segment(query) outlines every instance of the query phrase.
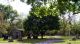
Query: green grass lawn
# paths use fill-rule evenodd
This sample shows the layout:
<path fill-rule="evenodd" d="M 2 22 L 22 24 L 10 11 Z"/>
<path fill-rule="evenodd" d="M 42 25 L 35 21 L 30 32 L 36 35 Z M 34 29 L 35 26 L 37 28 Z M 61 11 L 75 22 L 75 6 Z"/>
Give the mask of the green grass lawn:
<path fill-rule="evenodd" d="M 25 40 L 21 41 L 14 40 L 14 42 L 8 42 L 8 40 L 3 40 L 3 38 L 0 38 L 0 43 L 11 43 L 15 44 L 19 43 L 17 44 L 22 43 L 32 44 L 35 43 L 33 44 L 38 43 L 48 41 L 49 39 L 58 38 L 62 38 L 64 42 L 54 43 L 54 42 L 51 44 L 69 44 L 67 43 L 76 44 L 80 44 L 80 39 L 79 39 L 75 41 L 69 40 L 73 37 L 65 36 L 45 36 L 43 37 L 47 39 L 23 39 Z M 40 38 L 40 36 L 38 37 Z"/>
<path fill-rule="evenodd" d="M 76 41 L 71 40 L 72 37 L 66 36 L 64 36 L 60 37 L 64 39 L 64 42 L 59 43 L 55 43 L 56 44 L 69 44 L 67 43 L 76 44 L 80 44 L 80 39 L 74 40 Z M 53 43 L 53 44 L 54 44 L 54 43 Z"/>
<path fill-rule="evenodd" d="M 26 43 L 37 43 L 42 42 L 48 40 L 46 39 L 26 39 L 21 42 Z"/>
<path fill-rule="evenodd" d="M 3 40 L 3 38 L 0 38 L 0 43 L 7 42 L 7 40 Z"/>
<path fill-rule="evenodd" d="M 80 40 L 76 40 L 76 41 L 64 40 L 65 42 L 61 42 L 61 43 L 55 43 L 55 44 L 68 44 L 68 43 L 71 43 L 71 44 L 80 44 Z M 54 43 L 53 44 L 54 44 Z"/>
<path fill-rule="evenodd" d="M 65 39 L 63 41 L 65 42 L 53 43 L 51 44 L 69 44 L 67 43 L 76 44 L 80 44 L 80 40 L 73 41 L 69 39 L 73 38 L 72 37 L 66 36 L 45 36 L 43 37 L 48 39 L 27 39 L 22 42 L 25 43 L 33 43 L 31 44 L 36 43 L 45 42 L 46 41 L 53 38 L 60 38 Z M 39 36 L 39 38 L 40 38 L 40 37 Z"/>
<path fill-rule="evenodd" d="M 7 40 L 3 40 L 3 38 L 0 38 L 0 43 L 7 43 L 9 41 Z M 15 41 L 13 43 L 19 42 L 17 40 L 13 40 Z"/>

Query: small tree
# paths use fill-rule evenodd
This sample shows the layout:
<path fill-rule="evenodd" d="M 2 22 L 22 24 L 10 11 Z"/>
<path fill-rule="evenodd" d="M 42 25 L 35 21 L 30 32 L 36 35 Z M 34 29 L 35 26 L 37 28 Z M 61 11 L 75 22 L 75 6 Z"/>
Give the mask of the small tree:
<path fill-rule="evenodd" d="M 72 26 L 71 33 L 77 36 L 75 37 L 78 38 L 79 38 L 80 32 L 80 23 L 78 21 L 76 24 L 75 22 Z"/>

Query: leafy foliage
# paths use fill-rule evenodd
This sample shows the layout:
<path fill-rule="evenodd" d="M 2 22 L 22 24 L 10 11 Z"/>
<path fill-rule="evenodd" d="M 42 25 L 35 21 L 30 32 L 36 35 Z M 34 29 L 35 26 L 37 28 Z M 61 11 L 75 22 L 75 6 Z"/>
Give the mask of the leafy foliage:
<path fill-rule="evenodd" d="M 27 3 L 32 5 L 32 10 L 30 11 L 30 14 L 31 16 L 35 16 L 35 18 L 36 20 L 34 21 L 35 22 L 37 23 L 37 20 L 38 22 L 40 21 L 40 22 L 45 22 L 46 24 L 42 23 L 39 24 L 39 28 L 41 28 L 42 26 L 45 27 L 42 30 L 44 29 L 47 28 L 48 30 L 49 26 L 50 26 L 50 29 L 53 29 L 53 28 L 51 28 L 51 27 L 53 27 L 53 26 L 51 25 L 53 21 L 54 22 L 55 21 L 56 22 L 56 20 L 58 20 L 58 19 L 54 20 L 52 19 L 53 18 L 53 16 L 57 16 L 54 19 L 59 16 L 65 15 L 67 12 L 70 13 L 71 12 L 73 13 L 73 16 L 74 14 L 78 14 L 80 12 L 80 9 L 79 8 L 80 8 L 80 5 L 79 5 L 79 0 L 57 0 L 58 1 L 53 2 L 49 5 L 49 8 L 48 7 L 41 6 L 43 4 L 39 5 L 39 3 L 36 3 L 37 2 L 37 0 L 27 0 Z M 65 23 L 64 25 L 62 24 L 61 25 L 63 25 L 64 28 L 65 30 L 65 26 L 67 27 L 67 25 L 66 24 L 69 24 L 70 25 L 69 23 L 62 22 Z M 38 27 L 37 24 L 34 23 L 36 28 L 35 29 L 38 29 Z M 42 2 L 46 2 L 46 0 L 44 1 L 44 0 L 41 0 Z M 29 20 L 25 22 L 28 22 Z M 54 27 L 55 27 L 55 24 L 54 24 Z M 27 24 L 26 26 L 28 25 L 28 23 Z M 32 23 L 30 23 L 31 25 Z M 33 18 L 30 18 L 33 19 Z M 51 22 L 48 21 L 51 21 Z M 46 25 L 46 26 L 43 25 Z M 32 20 L 30 22 L 32 21 Z M 47 25 L 47 24 L 49 24 Z M 51 17 L 51 18 L 50 18 Z M 50 20 L 51 19 L 51 20 Z M 69 21 L 70 22 L 70 21 Z M 48 22 L 48 23 L 47 22 Z M 51 23 L 51 24 L 50 23 Z M 65 25 L 65 26 L 64 25 Z M 37 27 L 36 26 L 37 26 Z M 69 26 L 68 27 L 69 27 Z"/>
<path fill-rule="evenodd" d="M 18 16 L 17 11 L 13 10 L 11 6 L 7 5 L 7 6 L 0 4 L 0 11 L 1 11 L 5 14 L 4 19 L 12 19 L 10 18 L 14 19 L 12 18 Z"/>
<path fill-rule="evenodd" d="M 76 34 L 74 35 L 79 34 L 80 34 L 80 23 L 78 23 L 80 22 L 76 23 L 73 25 L 72 26 L 72 31 L 71 29 L 72 34 Z"/>
<path fill-rule="evenodd" d="M 58 30 L 60 25 L 59 22 L 59 18 L 57 14 L 55 13 L 54 15 L 54 13 L 56 9 L 54 11 L 53 7 L 52 9 L 50 5 L 49 9 L 48 7 L 44 7 L 43 5 L 43 7 L 35 6 L 32 8 L 32 11 L 30 11 L 30 16 L 27 17 L 29 18 L 24 21 L 24 26 L 25 32 L 26 30 L 29 34 L 30 31 L 35 35 L 39 34 L 37 35 L 41 34 L 43 37 L 43 33 L 44 33 L 48 30 L 52 30 L 57 29 Z M 50 11 L 50 12 L 49 13 L 49 11 Z"/>
<path fill-rule="evenodd" d="M 3 19 L 2 25 L 0 25 L 1 26 L 3 27 L 0 27 L 2 30 L 6 31 L 6 29 L 7 29 L 11 26 L 9 25 L 13 23 L 12 22 L 15 18 L 16 17 L 18 16 L 17 11 L 13 10 L 11 6 L 7 5 L 4 5 L 0 4 L 0 12 L 4 14 L 1 15 L 3 15 L 2 19 Z M 9 22 L 11 23 L 6 22 L 8 21 L 9 18 L 11 20 Z"/>

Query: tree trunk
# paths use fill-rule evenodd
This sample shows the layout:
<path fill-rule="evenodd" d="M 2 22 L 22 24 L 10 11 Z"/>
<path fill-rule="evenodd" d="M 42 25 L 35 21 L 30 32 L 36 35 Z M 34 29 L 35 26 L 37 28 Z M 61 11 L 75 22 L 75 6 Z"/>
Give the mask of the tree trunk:
<path fill-rule="evenodd" d="M 43 35 L 41 35 L 41 39 L 43 39 Z"/>
<path fill-rule="evenodd" d="M 31 39 L 31 37 L 29 33 L 27 39 Z"/>
<path fill-rule="evenodd" d="M 43 35 L 45 34 L 45 31 L 41 31 L 40 34 L 41 32 L 41 39 L 43 39 Z"/>
<path fill-rule="evenodd" d="M 43 39 L 43 37 L 44 33 L 42 31 L 41 35 L 41 39 Z"/>
<path fill-rule="evenodd" d="M 38 36 L 37 35 L 33 35 L 33 39 L 38 39 Z"/>
<path fill-rule="evenodd" d="M 33 35 L 33 39 L 38 39 L 38 32 L 34 32 Z"/>
<path fill-rule="evenodd" d="M 27 39 L 31 39 L 30 35 L 29 37 L 28 35 Z"/>

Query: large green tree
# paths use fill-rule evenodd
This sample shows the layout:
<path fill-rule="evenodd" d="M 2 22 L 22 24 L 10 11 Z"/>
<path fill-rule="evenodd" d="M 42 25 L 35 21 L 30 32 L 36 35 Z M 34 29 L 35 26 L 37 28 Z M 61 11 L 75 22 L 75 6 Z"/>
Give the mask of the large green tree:
<path fill-rule="evenodd" d="M 32 5 L 32 10 L 30 14 L 34 14 L 37 15 L 37 16 L 42 18 L 42 16 L 44 16 L 44 15 L 47 16 L 47 15 L 51 15 L 51 14 L 53 15 L 55 14 L 61 16 L 63 19 L 60 20 L 63 22 L 64 25 L 63 25 L 63 29 L 66 30 L 66 28 L 67 26 L 70 28 L 69 31 L 71 30 L 71 17 L 70 17 L 70 13 L 72 12 L 74 16 L 75 14 L 78 14 L 80 12 L 80 9 L 79 8 L 80 8 L 80 5 L 79 5 L 79 0 L 58 0 L 56 1 L 54 0 L 55 2 L 51 2 L 50 6 L 52 4 L 52 6 L 48 10 L 47 7 L 43 7 L 43 8 L 39 5 L 39 3 L 36 3 L 37 0 L 27 0 L 27 4 L 31 4 Z M 68 21 L 65 21 L 64 16 L 66 13 L 69 13 L 68 17 L 69 17 Z M 42 2 L 46 2 L 46 0 L 42 0 Z M 70 26 L 67 25 L 66 24 L 69 24 Z M 37 5 L 39 5 L 39 7 Z M 54 4 L 54 3 L 56 3 Z M 42 9 L 41 8 L 42 8 Z M 45 8 L 46 8 L 46 9 Z M 40 12 L 39 12 L 40 11 Z M 39 15 L 38 14 L 39 14 Z M 67 22 L 67 23 L 66 23 Z M 65 23 L 66 23 L 66 24 Z M 62 24 L 61 25 L 62 25 Z M 66 26 L 66 27 L 65 26 Z"/>
<path fill-rule="evenodd" d="M 0 12 L 4 13 L 3 14 L 3 21 L 5 22 L 4 25 L 2 28 L 6 28 L 4 26 L 7 25 L 7 27 L 10 23 L 11 26 L 13 24 L 13 20 L 16 19 L 14 18 L 18 16 L 17 11 L 13 10 L 13 8 L 9 5 L 4 5 L 0 4 Z"/>
<path fill-rule="evenodd" d="M 59 26 L 59 19 L 57 11 L 56 13 L 57 9 L 53 6 L 51 5 L 50 7 L 46 7 L 42 6 L 43 7 L 38 6 L 34 6 L 30 12 L 30 17 L 29 15 L 28 19 L 25 20 L 24 24 L 24 28 L 27 32 L 28 31 L 28 35 L 30 39 L 30 34 L 29 33 L 32 32 L 33 33 L 33 37 L 36 38 L 38 38 L 36 37 L 40 34 L 42 37 L 43 39 L 43 35 L 44 35 L 46 31 L 50 30 L 59 29 L 60 24 Z M 55 8 L 55 9 L 54 10 L 54 8 Z"/>
<path fill-rule="evenodd" d="M 60 11 L 58 12 L 63 19 L 61 19 L 61 22 L 63 22 L 64 25 L 63 26 L 63 30 L 67 31 L 65 30 L 68 29 L 70 31 L 68 33 L 70 33 L 72 27 L 72 23 L 70 22 L 72 22 L 71 18 L 73 18 L 69 15 L 71 15 L 71 11 L 73 15 L 78 14 L 80 12 L 79 7 L 80 9 L 79 0 L 58 0 L 56 1 L 57 3 L 57 9 Z M 69 20 L 65 21 L 65 17 L 63 16 L 67 13 L 68 14 L 69 12 L 68 19 Z M 66 24 L 66 22 L 67 22 L 67 23 Z M 67 24 L 69 25 L 66 25 Z M 66 27 L 65 28 L 65 26 L 66 26 Z M 66 32 L 65 31 L 65 33 L 66 33 Z M 70 35 L 71 34 L 69 34 L 69 35 Z M 61 24 L 61 25 L 62 25 L 62 24 Z"/>
<path fill-rule="evenodd" d="M 9 5 L 4 5 L 0 4 L 0 11 L 4 13 L 5 15 L 4 14 L 4 19 L 12 19 L 12 18 L 17 16 L 17 14 L 18 16 L 17 11 L 13 10 L 13 8 Z"/>

